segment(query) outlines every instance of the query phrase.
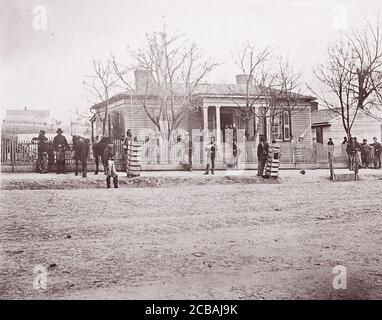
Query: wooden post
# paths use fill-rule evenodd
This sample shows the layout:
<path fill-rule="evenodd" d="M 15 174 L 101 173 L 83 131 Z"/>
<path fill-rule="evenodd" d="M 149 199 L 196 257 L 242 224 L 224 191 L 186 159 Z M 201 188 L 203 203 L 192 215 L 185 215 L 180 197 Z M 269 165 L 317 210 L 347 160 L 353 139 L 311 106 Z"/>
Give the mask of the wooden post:
<path fill-rule="evenodd" d="M 333 164 L 334 152 L 334 145 L 328 145 L 328 158 L 330 173 L 330 180 L 334 181 L 335 179 Z"/>

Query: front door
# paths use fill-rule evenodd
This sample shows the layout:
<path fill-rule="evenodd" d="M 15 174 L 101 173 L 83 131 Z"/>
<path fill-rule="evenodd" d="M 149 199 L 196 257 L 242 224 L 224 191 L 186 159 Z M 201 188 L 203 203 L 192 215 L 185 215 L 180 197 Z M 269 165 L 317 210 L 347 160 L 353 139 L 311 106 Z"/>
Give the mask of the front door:
<path fill-rule="evenodd" d="M 232 129 L 233 127 L 233 114 L 231 113 L 223 113 L 222 111 L 221 116 L 221 126 L 223 141 L 225 143 L 226 136 L 225 131 L 227 129 Z"/>
<path fill-rule="evenodd" d="M 316 142 L 319 143 L 323 144 L 323 136 L 322 127 L 316 127 Z"/>

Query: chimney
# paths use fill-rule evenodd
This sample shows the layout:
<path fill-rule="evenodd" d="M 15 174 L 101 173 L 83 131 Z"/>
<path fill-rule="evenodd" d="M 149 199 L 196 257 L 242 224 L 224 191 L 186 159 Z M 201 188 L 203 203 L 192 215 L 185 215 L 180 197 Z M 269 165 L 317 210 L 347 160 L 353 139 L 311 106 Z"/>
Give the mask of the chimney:
<path fill-rule="evenodd" d="M 238 74 L 240 75 L 236 75 L 236 83 L 239 84 L 247 84 L 249 80 L 251 85 L 252 83 L 253 85 L 253 77 L 246 74 Z"/>
<path fill-rule="evenodd" d="M 154 88 L 156 84 L 155 80 L 151 71 L 145 70 L 140 70 L 138 69 L 134 71 L 135 81 L 135 85 L 136 91 L 145 91 L 147 83 L 149 88 Z"/>

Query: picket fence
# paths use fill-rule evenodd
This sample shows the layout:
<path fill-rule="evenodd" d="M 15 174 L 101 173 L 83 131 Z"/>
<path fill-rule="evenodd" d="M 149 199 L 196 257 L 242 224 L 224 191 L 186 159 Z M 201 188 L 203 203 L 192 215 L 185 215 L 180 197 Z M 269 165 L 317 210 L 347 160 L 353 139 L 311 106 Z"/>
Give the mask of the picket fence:
<path fill-rule="evenodd" d="M 189 163 L 189 146 L 183 142 L 164 142 L 160 143 L 156 140 L 152 140 L 142 143 L 142 165 L 176 165 Z M 307 164 L 322 163 L 328 163 L 328 152 L 327 145 L 317 143 L 309 147 L 302 146 L 298 144 L 282 143 L 280 163 L 303 163 Z M 21 141 L 15 140 L 1 139 L 1 165 L 34 165 L 37 160 L 37 144 L 29 141 Z M 256 147 L 254 142 L 238 143 L 237 158 L 237 163 L 257 163 Z M 228 164 L 232 162 L 233 154 L 233 146 L 228 143 L 221 143 L 217 152 L 216 159 L 216 164 Z M 192 164 L 204 164 L 205 160 L 204 146 L 202 142 L 195 142 L 192 146 Z M 346 151 L 342 145 L 334 147 L 334 163 L 346 163 Z M 121 140 L 113 140 L 116 147 L 116 162 L 121 164 L 123 151 Z M 55 155 L 53 148 L 52 141 L 49 142 L 48 163 L 55 164 Z M 69 165 L 74 163 L 72 149 L 66 153 L 66 161 Z M 89 164 L 94 164 L 95 162 L 91 149 L 88 161 Z"/>

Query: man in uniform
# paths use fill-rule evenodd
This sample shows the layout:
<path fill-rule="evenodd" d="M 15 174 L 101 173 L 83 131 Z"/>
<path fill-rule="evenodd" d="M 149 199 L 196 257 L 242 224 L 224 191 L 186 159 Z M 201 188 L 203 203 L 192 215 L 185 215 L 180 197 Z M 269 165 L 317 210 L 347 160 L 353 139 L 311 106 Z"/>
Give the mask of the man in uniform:
<path fill-rule="evenodd" d="M 354 161 L 356 161 L 356 157 L 355 156 L 357 153 L 360 154 L 362 149 L 361 145 L 357 142 L 357 138 L 353 136 L 347 146 L 346 151 L 347 153 L 350 157 L 350 165 L 349 170 L 354 171 L 354 165 L 355 165 Z M 361 165 L 361 163 L 358 164 Z M 360 162 L 360 159 L 359 160 Z"/>
<path fill-rule="evenodd" d="M 264 170 L 268 155 L 268 144 L 265 140 L 265 137 L 262 135 L 260 135 L 259 142 L 257 150 L 258 166 L 258 171 L 257 176 L 263 177 Z"/>
<path fill-rule="evenodd" d="M 38 143 L 38 160 L 37 158 L 38 171 L 42 174 L 47 173 L 48 171 L 48 160 L 47 147 L 48 139 L 45 135 L 45 131 L 40 129 L 39 136 L 32 139 L 32 143 Z"/>
<path fill-rule="evenodd" d="M 106 176 L 107 174 L 106 180 L 107 184 L 107 188 L 111 188 L 111 177 L 113 177 L 113 180 L 114 188 L 118 188 L 118 175 L 115 166 L 115 150 L 114 146 L 112 143 L 108 144 L 104 151 L 104 157 L 106 168 Z"/>
<path fill-rule="evenodd" d="M 123 152 L 122 155 L 123 171 L 127 172 L 128 167 L 127 164 L 128 154 L 129 142 L 132 141 L 132 134 L 130 129 L 129 128 L 126 132 L 126 137 L 122 143 Z"/>
<path fill-rule="evenodd" d="M 54 149 L 56 153 L 56 158 L 57 174 L 63 173 L 64 174 L 66 173 L 65 160 L 65 152 L 68 148 L 68 144 L 66 138 L 62 134 L 63 132 L 61 128 L 57 128 L 57 136 L 55 136 L 53 141 Z"/>
<path fill-rule="evenodd" d="M 367 139 L 363 139 L 363 143 L 361 145 L 361 154 L 362 166 L 364 166 L 367 170 L 368 168 L 370 158 L 371 148 L 369 144 L 367 143 Z"/>
<path fill-rule="evenodd" d="M 375 170 L 376 169 L 380 169 L 381 167 L 381 159 L 382 147 L 381 143 L 378 142 L 376 137 L 373 137 L 373 143 L 371 144 L 374 148 L 374 154 L 373 161 Z"/>

